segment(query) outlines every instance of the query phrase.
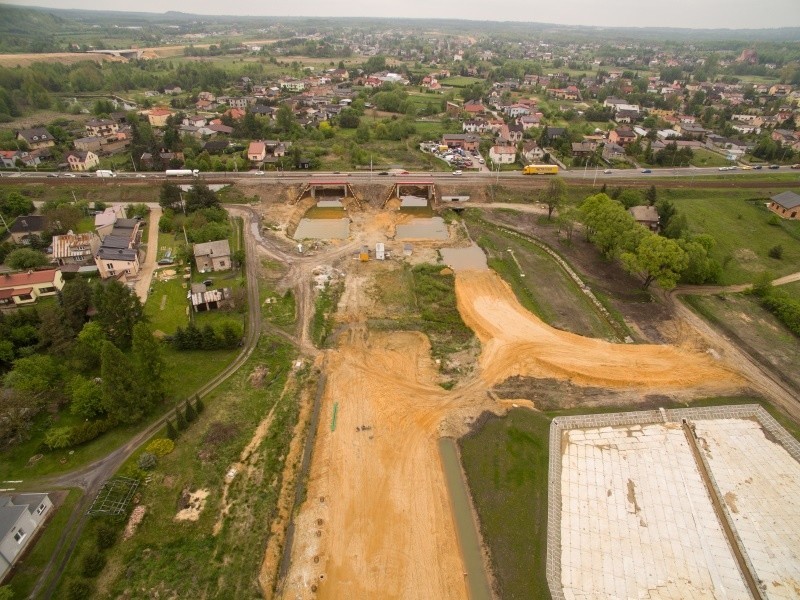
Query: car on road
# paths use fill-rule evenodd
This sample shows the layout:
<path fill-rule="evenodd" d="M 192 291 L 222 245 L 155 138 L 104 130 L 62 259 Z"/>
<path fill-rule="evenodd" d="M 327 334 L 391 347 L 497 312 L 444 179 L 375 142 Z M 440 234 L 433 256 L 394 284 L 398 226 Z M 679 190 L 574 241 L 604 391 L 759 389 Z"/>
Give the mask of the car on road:
<path fill-rule="evenodd" d="M 455 176 L 459 176 L 462 175 L 462 171 L 460 170 L 456 170 L 451 173 Z"/>
<path fill-rule="evenodd" d="M 752 166 L 748 165 L 744 165 L 740 168 L 742 168 L 742 170 L 752 170 L 753 168 Z"/>
<path fill-rule="evenodd" d="M 62 176 L 63 177 L 75 178 L 76 176 L 75 174 L 71 173 L 63 173 Z"/>
<path fill-rule="evenodd" d="M 779 169 L 780 167 L 780 165 L 776 165 L 774 164 L 767 167 L 770 169 Z"/>
<path fill-rule="evenodd" d="M 145 178 L 148 176 L 144 174 L 139 174 L 135 176 L 138 178 Z"/>
<path fill-rule="evenodd" d="M 791 167 L 791 169 L 800 169 L 800 163 L 796 163 L 798 164 L 793 164 Z"/>
<path fill-rule="evenodd" d="M 757 165 L 753 167 L 755 170 L 760 170 L 764 167 L 761 165 Z"/>
<path fill-rule="evenodd" d="M 49 177 L 58 177 L 59 175 L 60 174 L 53 172 L 51 172 L 46 175 Z"/>
<path fill-rule="evenodd" d="M 651 169 L 643 169 L 642 168 L 641 173 L 645 174 L 649 174 L 652 173 Z"/>
<path fill-rule="evenodd" d="M 386 176 L 390 174 L 386 171 L 382 171 L 377 174 L 381 176 Z"/>
<path fill-rule="evenodd" d="M 606 169 L 602 172 L 605 174 L 611 174 L 612 172 L 612 170 L 610 169 Z"/>

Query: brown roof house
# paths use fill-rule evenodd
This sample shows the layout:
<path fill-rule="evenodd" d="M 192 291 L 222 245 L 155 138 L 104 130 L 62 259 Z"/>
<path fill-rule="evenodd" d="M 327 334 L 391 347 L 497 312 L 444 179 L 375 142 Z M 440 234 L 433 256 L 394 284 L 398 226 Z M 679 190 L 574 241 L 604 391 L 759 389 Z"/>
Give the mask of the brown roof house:
<path fill-rule="evenodd" d="M 770 198 L 771 202 L 768 206 L 770 210 L 782 217 L 787 219 L 800 220 L 800 195 L 790 191 L 785 191 Z"/>
<path fill-rule="evenodd" d="M 55 145 L 55 138 L 44 128 L 34 128 L 17 131 L 16 139 L 25 141 L 32 150 L 43 148 L 51 147 Z"/>
<path fill-rule="evenodd" d="M 198 269 L 201 273 L 215 271 L 229 270 L 231 267 L 231 253 L 229 244 L 227 239 L 204 243 L 194 244 L 194 250 L 195 260 Z"/>
<path fill-rule="evenodd" d="M 64 281 L 60 270 L 50 269 L 49 270 L 14 273 L 7 273 L 0 275 L 0 307 L 19 305 L 32 304 L 41 296 L 53 296 L 64 287 Z"/>
<path fill-rule="evenodd" d="M 647 205 L 648 206 L 634 206 L 628 209 L 628 212 L 632 215 L 636 222 L 655 232 L 659 231 L 659 215 L 656 207 Z"/>
<path fill-rule="evenodd" d="M 93 152 L 89 150 L 85 151 L 75 150 L 67 153 L 67 162 L 71 171 L 87 171 L 100 165 L 99 157 Z"/>

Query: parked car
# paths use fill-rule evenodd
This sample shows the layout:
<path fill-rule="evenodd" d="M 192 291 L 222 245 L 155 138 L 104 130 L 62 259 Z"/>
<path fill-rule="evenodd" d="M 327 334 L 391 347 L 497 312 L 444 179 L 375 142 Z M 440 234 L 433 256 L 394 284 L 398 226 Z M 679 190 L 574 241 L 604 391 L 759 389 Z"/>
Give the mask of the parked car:
<path fill-rule="evenodd" d="M 641 173 L 645 174 L 649 174 L 652 173 L 651 169 L 643 169 L 642 168 Z"/>

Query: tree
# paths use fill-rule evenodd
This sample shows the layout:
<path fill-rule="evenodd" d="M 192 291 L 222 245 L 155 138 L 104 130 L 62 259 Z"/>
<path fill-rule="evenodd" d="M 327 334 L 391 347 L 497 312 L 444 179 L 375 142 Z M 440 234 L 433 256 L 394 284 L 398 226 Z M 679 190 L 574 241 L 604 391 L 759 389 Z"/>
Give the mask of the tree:
<path fill-rule="evenodd" d="M 359 128 L 360 123 L 360 119 L 358 113 L 351 108 L 346 108 L 341 111 L 339 115 L 339 123 L 342 128 L 353 129 Z"/>
<path fill-rule="evenodd" d="M 566 185 L 560 177 L 551 178 L 546 187 L 539 193 L 539 201 L 547 205 L 548 209 L 548 219 L 551 220 L 553 211 L 560 207 L 564 200 L 566 195 Z"/>
<path fill-rule="evenodd" d="M 643 200 L 641 193 L 639 191 L 631 189 L 626 189 L 618 196 L 617 200 L 622 204 L 625 209 L 628 209 L 634 206 L 638 206 L 642 204 Z"/>
<path fill-rule="evenodd" d="M 662 237 L 651 233 L 643 238 L 634 252 L 624 252 L 621 257 L 624 266 L 629 272 L 643 278 L 643 289 L 647 289 L 654 280 L 665 289 L 672 289 L 688 265 L 688 257 L 677 241 Z"/>
<path fill-rule="evenodd" d="M 74 332 L 67 323 L 64 309 L 60 306 L 50 306 L 40 309 L 40 315 L 41 321 L 39 327 L 39 346 L 43 349 L 48 349 L 51 354 L 64 356 L 68 354 L 75 336 Z"/>
<path fill-rule="evenodd" d="M 180 209 L 181 201 L 181 189 L 176 185 L 170 182 L 166 182 L 162 185 L 159 197 L 159 204 L 164 209 L 171 209 L 176 210 Z"/>
<path fill-rule="evenodd" d="M 140 420 L 144 413 L 140 397 L 140 393 L 135 376 L 133 366 L 126 356 L 113 344 L 104 340 L 101 353 L 102 403 L 103 410 L 110 416 L 123 423 L 134 423 Z"/>
<path fill-rule="evenodd" d="M 73 351 L 73 356 L 78 360 L 81 369 L 85 372 L 92 372 L 100 366 L 100 356 L 103 343 L 106 339 L 103 329 L 99 323 L 94 320 L 85 324 L 77 336 L 77 342 Z"/>
<path fill-rule="evenodd" d="M 657 190 L 655 185 L 651 185 L 645 193 L 645 199 L 650 206 L 655 206 L 657 199 Z"/>
<path fill-rule="evenodd" d="M 70 409 L 72 413 L 84 419 L 94 419 L 104 414 L 103 405 L 103 395 L 101 387 L 95 379 L 88 379 L 81 376 L 76 376 L 72 381 L 70 385 L 72 391 Z"/>
<path fill-rule="evenodd" d="M 164 384 L 163 380 L 164 362 L 159 341 L 153 335 L 147 324 L 140 322 L 135 325 L 133 332 L 132 356 L 137 378 L 141 383 L 141 394 L 145 405 L 149 408 L 154 406 L 162 400 L 164 395 Z"/>
<path fill-rule="evenodd" d="M 12 219 L 21 215 L 28 215 L 34 212 L 35 209 L 33 201 L 16 191 L 12 191 L 7 194 L 0 197 L 0 213 L 6 219 Z"/>
<path fill-rule="evenodd" d="M 192 422 L 197 418 L 197 414 L 193 407 L 188 400 L 185 405 L 185 418 L 188 424 Z"/>
<path fill-rule="evenodd" d="M 6 265 L 15 270 L 23 270 L 34 269 L 46 265 L 48 261 L 46 255 L 39 251 L 28 248 L 19 248 L 7 254 L 6 261 Z"/>
<path fill-rule="evenodd" d="M 716 244 L 716 240 L 708 234 L 700 234 L 690 240 L 684 239 L 678 241 L 687 256 L 687 268 L 682 272 L 680 282 L 697 285 L 716 282 L 721 274 L 721 264 L 709 255 Z"/>
<path fill-rule="evenodd" d="M 187 193 L 185 205 L 186 212 L 189 213 L 199 210 L 212 207 L 219 207 L 219 200 L 216 193 L 210 189 L 205 182 L 200 181 L 193 184 L 191 189 Z"/>
<path fill-rule="evenodd" d="M 76 206 L 63 202 L 52 204 L 48 203 L 42 210 L 42 213 L 46 218 L 48 230 L 54 234 L 64 234 L 71 230 L 76 230 L 84 215 L 81 209 Z"/>
<path fill-rule="evenodd" d="M 188 424 L 185 417 L 184 412 L 180 407 L 177 407 L 175 411 L 176 419 L 176 423 L 177 431 L 180 432 L 184 431 L 188 426 Z"/>
<path fill-rule="evenodd" d="M 6 386 L 36 401 L 45 401 L 60 395 L 62 379 L 62 371 L 60 366 L 54 358 L 46 354 L 36 354 L 31 356 L 20 358 L 15 361 L 13 369 L 5 375 L 4 382 Z"/>
<path fill-rule="evenodd" d="M 101 326 L 106 338 L 121 349 L 126 350 L 131 346 L 134 324 L 144 320 L 144 314 L 142 305 L 135 293 L 118 281 L 113 280 L 107 283 L 96 286 L 94 302 L 97 311 L 96 320 Z"/>
<path fill-rule="evenodd" d="M 81 331 L 88 319 L 87 313 L 91 305 L 92 291 L 88 282 L 82 277 L 76 277 L 66 282 L 61 292 L 60 297 L 61 305 L 64 310 L 64 314 L 65 322 L 76 335 Z"/>

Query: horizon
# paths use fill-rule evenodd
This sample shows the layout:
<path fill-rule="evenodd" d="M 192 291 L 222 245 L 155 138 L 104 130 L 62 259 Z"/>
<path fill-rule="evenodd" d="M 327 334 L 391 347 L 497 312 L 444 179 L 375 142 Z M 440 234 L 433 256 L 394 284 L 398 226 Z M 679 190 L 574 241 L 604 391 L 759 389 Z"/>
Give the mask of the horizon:
<path fill-rule="evenodd" d="M 754 14 L 750 14 L 753 5 L 746 0 L 705 0 L 701 3 L 691 0 L 674 0 L 667 15 L 663 15 L 657 10 L 643 10 L 637 0 L 611 0 L 601 5 L 590 0 L 567 0 L 556 6 L 546 6 L 546 12 L 536 13 L 536 8 L 526 4 L 523 0 L 504 0 L 501 5 L 491 5 L 475 0 L 464 0 L 454 15 L 448 7 L 419 0 L 409 0 L 401 6 L 377 7 L 367 0 L 352 0 L 342 9 L 354 14 L 344 14 L 337 9 L 337 4 L 320 0 L 310 0 L 289 13 L 277 14 L 257 2 L 247 1 L 237 4 L 235 13 L 211 0 L 171 0 L 166 10 L 163 0 L 118 0 L 111 9 L 106 0 L 63 0 L 53 7 L 54 0 L 3 0 L 3 4 L 26 8 L 50 10 L 74 10 L 164 15 L 173 12 L 200 17 L 222 16 L 260 18 L 341 18 L 396 19 L 487 21 L 498 23 L 523 23 L 580 27 L 654 29 L 713 30 L 767 30 L 800 27 L 800 7 L 795 0 L 763 0 Z M 515 13 L 525 17 L 518 20 L 512 19 Z"/>

